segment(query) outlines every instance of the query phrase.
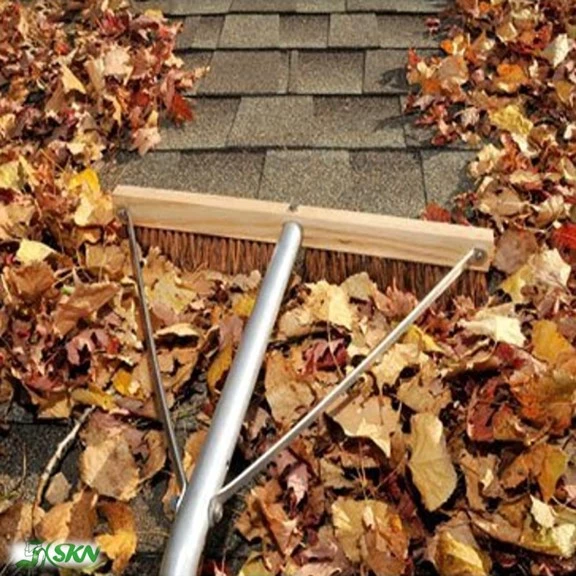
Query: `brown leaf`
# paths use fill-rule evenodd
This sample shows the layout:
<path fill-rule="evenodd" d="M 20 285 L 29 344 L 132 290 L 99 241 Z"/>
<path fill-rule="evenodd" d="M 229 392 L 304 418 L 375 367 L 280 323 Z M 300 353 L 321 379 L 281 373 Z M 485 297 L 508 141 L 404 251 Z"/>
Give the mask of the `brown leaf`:
<path fill-rule="evenodd" d="M 54 316 L 54 327 L 60 336 L 64 336 L 73 329 L 75 328 L 79 320 L 86 318 L 101 308 L 106 304 L 115 296 L 119 289 L 118 285 L 107 282 L 102 283 L 88 284 L 81 284 L 76 287 L 72 295 L 61 299 L 56 308 Z"/>
<path fill-rule="evenodd" d="M 136 495 L 140 480 L 138 469 L 127 440 L 121 431 L 112 430 L 106 437 L 99 442 L 88 445 L 80 456 L 80 474 L 83 481 L 101 495 L 124 501 L 128 501 Z"/>
<path fill-rule="evenodd" d="M 502 235 L 497 244 L 495 257 L 493 263 L 496 268 L 508 274 L 512 274 L 518 270 L 521 266 L 527 262 L 529 257 L 538 251 L 538 244 L 533 233 L 525 230 L 513 230 L 509 229 Z"/>
<path fill-rule="evenodd" d="M 328 415 L 341 425 L 346 435 L 350 437 L 361 437 L 371 439 L 382 451 L 387 458 L 391 456 L 391 436 L 399 427 L 399 413 L 393 409 L 389 398 L 373 396 L 365 400 L 360 397 L 350 400 L 346 397 L 328 412 Z"/>
<path fill-rule="evenodd" d="M 340 498 L 333 503 L 331 508 L 332 520 L 336 530 L 336 536 L 348 558 L 353 562 L 358 563 L 363 560 L 374 572 L 378 576 L 399 576 L 404 572 L 406 560 L 408 556 L 408 539 L 399 516 L 393 509 L 383 502 L 371 500 L 356 501 L 351 499 Z"/>
<path fill-rule="evenodd" d="M 36 529 L 36 534 L 43 540 L 51 541 L 56 540 L 90 541 L 93 537 L 93 532 L 97 523 L 96 505 L 98 498 L 97 494 L 90 490 L 82 490 L 74 495 L 71 501 L 58 504 L 49 510 L 42 519 Z"/>
<path fill-rule="evenodd" d="M 264 384 L 266 399 L 271 409 L 274 420 L 283 426 L 287 426 L 296 421 L 314 402 L 315 398 L 307 378 L 296 373 L 289 359 L 283 356 L 280 351 L 274 351 L 269 356 L 266 363 L 266 371 Z"/>

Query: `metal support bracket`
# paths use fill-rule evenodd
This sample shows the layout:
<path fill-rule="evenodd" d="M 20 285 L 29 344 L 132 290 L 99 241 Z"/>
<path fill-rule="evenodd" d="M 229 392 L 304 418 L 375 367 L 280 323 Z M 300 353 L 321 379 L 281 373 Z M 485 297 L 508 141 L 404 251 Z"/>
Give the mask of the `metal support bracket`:
<path fill-rule="evenodd" d="M 179 447 L 172 422 L 161 374 L 153 333 L 153 329 L 145 291 L 145 287 L 140 259 L 140 251 L 132 218 L 128 209 L 121 209 L 118 214 L 125 223 L 127 227 L 132 265 L 135 277 L 139 299 L 141 317 L 144 325 L 145 341 L 149 366 L 152 378 L 157 409 L 163 425 L 163 429 L 166 436 L 170 458 L 173 466 L 177 482 L 182 493 L 186 489 L 187 480 Z"/>

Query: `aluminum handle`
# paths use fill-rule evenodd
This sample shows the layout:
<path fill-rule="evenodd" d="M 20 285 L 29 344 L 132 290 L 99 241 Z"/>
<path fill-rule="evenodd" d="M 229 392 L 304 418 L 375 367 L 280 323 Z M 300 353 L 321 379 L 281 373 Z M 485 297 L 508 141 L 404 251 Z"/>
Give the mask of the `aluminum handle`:
<path fill-rule="evenodd" d="M 315 422 L 337 398 L 343 394 L 395 343 L 414 323 L 459 277 L 471 262 L 480 260 L 486 255 L 480 250 L 471 250 L 459 261 L 398 325 L 379 342 L 357 367 L 347 374 L 339 384 L 272 446 L 232 481 L 221 489 L 214 498 L 212 508 L 215 514 L 220 515 L 223 504 L 251 481 L 258 474 L 283 450 L 288 447 L 297 436 Z"/>
<path fill-rule="evenodd" d="M 293 222 L 285 224 L 260 289 L 253 311 L 247 324 L 213 417 L 211 426 L 194 469 L 192 477 L 180 504 L 163 559 L 160 576 L 191 576 L 197 574 L 208 531 L 212 523 L 213 514 L 211 502 L 223 483 L 230 463 L 267 347 L 301 242 L 302 232 L 300 225 Z"/>

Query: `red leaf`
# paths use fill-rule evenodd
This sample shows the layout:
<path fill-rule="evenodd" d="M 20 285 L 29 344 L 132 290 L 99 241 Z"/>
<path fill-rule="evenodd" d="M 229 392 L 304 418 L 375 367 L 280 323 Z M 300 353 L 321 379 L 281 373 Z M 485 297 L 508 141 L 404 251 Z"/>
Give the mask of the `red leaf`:
<path fill-rule="evenodd" d="M 421 217 L 426 220 L 438 222 L 443 222 L 447 223 L 451 222 L 451 216 L 449 211 L 435 203 L 429 203 L 426 207 L 424 212 Z"/>
<path fill-rule="evenodd" d="M 572 250 L 576 250 L 576 224 L 571 223 L 567 223 L 558 229 L 553 233 L 552 239 L 556 247 L 561 248 L 567 248 Z"/>
<path fill-rule="evenodd" d="M 191 121 L 194 117 L 193 112 L 188 102 L 179 94 L 175 93 L 173 98 L 171 107 L 170 112 L 175 122 L 180 122 Z"/>

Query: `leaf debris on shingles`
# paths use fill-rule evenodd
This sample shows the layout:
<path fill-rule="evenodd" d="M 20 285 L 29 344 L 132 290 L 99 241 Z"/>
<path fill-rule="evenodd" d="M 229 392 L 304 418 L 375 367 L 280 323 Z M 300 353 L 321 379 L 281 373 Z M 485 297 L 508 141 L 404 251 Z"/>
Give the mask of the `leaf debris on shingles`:
<path fill-rule="evenodd" d="M 408 107 L 420 113 L 419 123 L 436 128 L 435 145 L 462 139 L 481 148 L 469 168 L 476 186 L 456 199 L 452 212 L 434 205 L 425 211 L 425 218 L 493 227 L 498 237 L 490 300 L 479 309 L 464 295 L 426 314 L 356 385 L 353 396 L 343 399 L 277 458 L 262 481 L 249 492 L 236 528 L 257 548 L 238 572 L 246 576 L 366 574 L 407 576 L 434 568 L 441 576 L 504 574 L 517 567 L 524 573 L 560 576 L 576 572 L 576 445 L 572 434 L 576 385 L 576 315 L 574 308 L 576 249 L 576 86 L 574 10 L 561 0 L 534 2 L 457 0 L 457 19 L 440 45 L 444 54 L 423 58 L 409 51 L 408 80 L 420 90 L 408 95 Z M 1 5 L 0 60 L 7 90 L 0 97 L 0 136 L 8 142 L 0 161 L 0 228 L 2 279 L 0 286 L 0 399 L 12 400 L 14 385 L 25 391 L 41 418 L 69 418 L 83 405 L 97 406 L 81 434 L 80 481 L 71 491 L 55 482 L 32 525 L 31 503 L 18 499 L 0 515 L 0 525 L 8 537 L 97 538 L 117 574 L 127 567 L 139 541 L 130 504 L 143 487 L 166 471 L 166 448 L 159 430 L 126 245 L 114 216 L 109 194 L 101 189 L 95 167 L 104 153 L 126 144 L 144 153 L 158 142 L 161 110 L 178 122 L 193 117 L 179 91 L 195 81 L 172 52 L 177 29 L 153 10 L 136 17 L 98 2 L 81 3 L 78 13 L 52 8 L 50 26 L 39 26 L 34 12 L 10 2 Z M 255 458 L 337 384 L 415 305 L 415 298 L 391 285 L 382 290 L 363 272 L 340 284 L 294 282 L 283 306 L 239 446 L 248 461 Z M 169 406 L 186 409 L 187 399 L 199 397 L 196 426 L 189 435 L 184 454 L 185 473 L 191 474 L 261 280 L 257 273 L 232 277 L 210 270 L 181 271 L 155 249 L 147 253 L 143 270 Z M 168 516 L 178 491 L 172 474 L 163 500 Z M 69 35 L 67 26 L 83 27 L 84 34 Z M 229 574 L 222 558 L 218 558 L 218 574 Z M 0 536 L 1 553 L 8 541 Z"/>

